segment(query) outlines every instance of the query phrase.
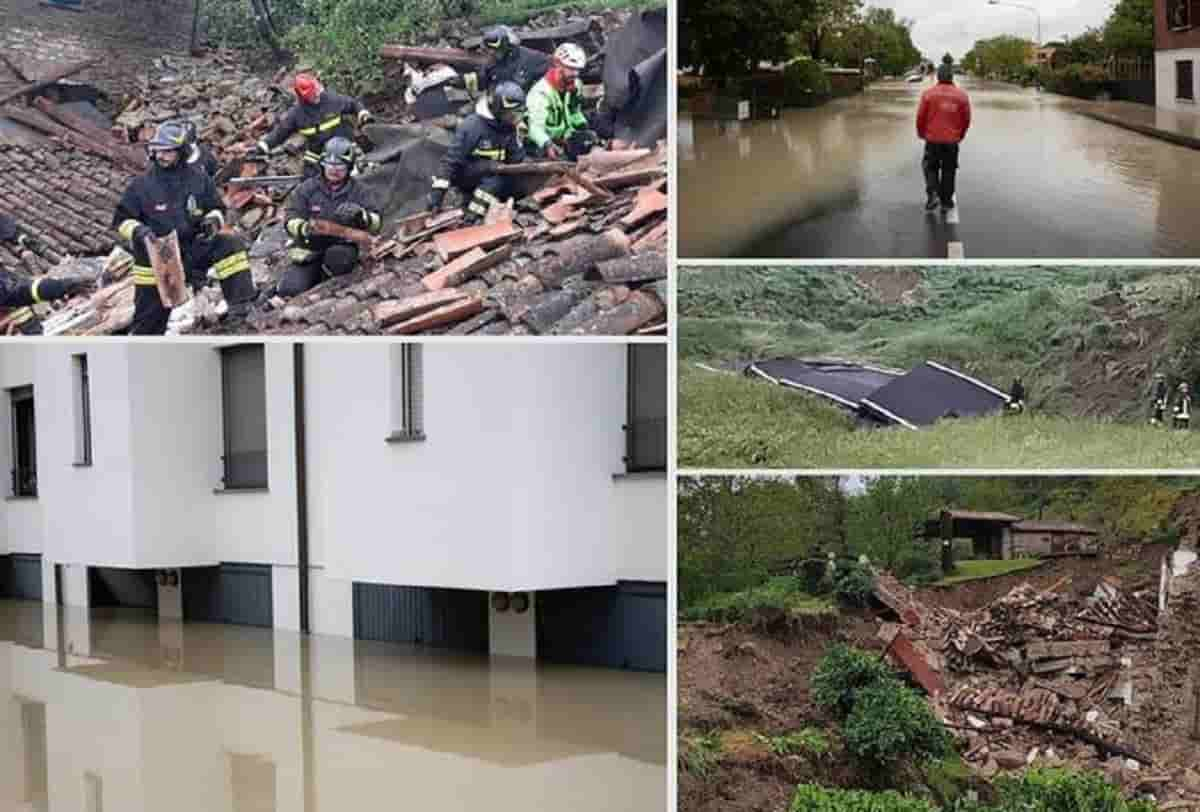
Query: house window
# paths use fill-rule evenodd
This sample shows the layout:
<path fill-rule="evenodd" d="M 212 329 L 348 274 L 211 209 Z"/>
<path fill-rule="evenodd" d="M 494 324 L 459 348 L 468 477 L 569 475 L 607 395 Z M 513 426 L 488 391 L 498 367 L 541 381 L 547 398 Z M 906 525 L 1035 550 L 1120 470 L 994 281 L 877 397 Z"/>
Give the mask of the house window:
<path fill-rule="evenodd" d="M 237 489 L 266 488 L 268 484 L 266 405 L 265 386 L 264 347 L 260 344 L 226 347 L 221 349 L 224 438 L 224 469 L 223 486 L 226 490 Z"/>
<path fill-rule="evenodd" d="M 1176 98 L 1182 100 L 1195 101 L 1194 72 L 1194 62 L 1190 60 L 1180 60 L 1175 62 L 1176 68 L 1176 81 L 1177 85 Z"/>
<path fill-rule="evenodd" d="M 12 495 L 16 497 L 37 497 L 35 416 L 33 386 L 26 386 L 10 390 L 10 401 L 12 417 L 12 440 L 13 458 L 12 481 Z"/>
<path fill-rule="evenodd" d="M 75 420 L 75 466 L 90 466 L 92 462 L 92 435 L 88 360 L 86 354 L 73 355 L 74 402 Z"/>
<path fill-rule="evenodd" d="M 1190 28 L 1192 24 L 1191 17 L 1191 5 L 1194 0 L 1167 0 L 1167 21 L 1168 27 L 1172 30 L 1177 30 Z"/>
<path fill-rule="evenodd" d="M 392 388 L 391 407 L 391 432 L 387 439 L 391 442 L 417 441 L 425 439 L 424 422 L 423 345 L 418 344 L 401 344 L 390 347 L 391 383 Z"/>
<path fill-rule="evenodd" d="M 627 472 L 665 471 L 667 455 L 667 357 L 666 346 L 661 344 L 636 344 L 628 347 L 628 421 L 625 427 L 627 448 L 625 462 Z"/>

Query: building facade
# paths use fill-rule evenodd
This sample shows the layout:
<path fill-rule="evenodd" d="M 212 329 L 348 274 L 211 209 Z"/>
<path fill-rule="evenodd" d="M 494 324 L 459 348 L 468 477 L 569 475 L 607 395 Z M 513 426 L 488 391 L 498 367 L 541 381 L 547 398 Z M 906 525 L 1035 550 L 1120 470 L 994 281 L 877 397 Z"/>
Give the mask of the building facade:
<path fill-rule="evenodd" d="M 12 477 L 0 513 L 1 588 L 11 595 L 74 607 L 140 606 L 163 618 L 256 625 L 334 636 L 396 641 L 549 660 L 647 670 L 666 670 L 666 354 L 664 345 L 475 346 L 438 344 L 116 344 L 74 344 L 0 348 L 0 459 Z"/>
<path fill-rule="evenodd" d="M 1200 95 L 1200 72 L 1196 69 L 1200 61 L 1200 0 L 1155 0 L 1155 78 L 1157 107 L 1180 112 L 1197 112 L 1197 99 Z"/>

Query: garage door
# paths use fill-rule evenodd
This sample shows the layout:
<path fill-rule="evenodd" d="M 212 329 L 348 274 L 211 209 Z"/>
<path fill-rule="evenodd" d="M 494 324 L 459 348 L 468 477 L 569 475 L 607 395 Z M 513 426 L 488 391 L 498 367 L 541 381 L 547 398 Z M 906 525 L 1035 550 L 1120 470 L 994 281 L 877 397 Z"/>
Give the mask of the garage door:
<path fill-rule="evenodd" d="M 215 567 L 191 567 L 183 570 L 182 575 L 184 619 L 195 622 L 214 622 L 269 627 L 273 626 L 273 607 L 271 566 L 262 564 L 228 563 Z"/>
<path fill-rule="evenodd" d="M 358 639 L 420 644 L 466 651 L 488 652 L 487 594 L 481 591 L 360 583 L 355 583 L 353 588 L 354 636 Z"/>
<path fill-rule="evenodd" d="M 10 554 L 10 589 L 12 598 L 41 601 L 43 596 L 42 583 L 42 560 L 40 555 L 24 554 Z"/>
<path fill-rule="evenodd" d="M 666 633 L 666 589 L 663 583 L 623 582 L 614 587 L 605 587 L 542 591 L 536 596 L 538 658 L 552 662 L 658 672 L 665 672 L 667 652 Z"/>

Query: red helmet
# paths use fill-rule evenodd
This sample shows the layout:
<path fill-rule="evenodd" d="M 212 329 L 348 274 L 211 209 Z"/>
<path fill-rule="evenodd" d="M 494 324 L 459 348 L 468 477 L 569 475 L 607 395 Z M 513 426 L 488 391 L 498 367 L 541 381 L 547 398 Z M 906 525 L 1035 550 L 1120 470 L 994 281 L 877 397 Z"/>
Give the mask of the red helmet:
<path fill-rule="evenodd" d="M 293 87 L 295 93 L 301 101 L 310 104 L 315 103 L 319 99 L 323 89 L 322 85 L 314 75 L 306 73 L 302 73 L 295 76 Z"/>

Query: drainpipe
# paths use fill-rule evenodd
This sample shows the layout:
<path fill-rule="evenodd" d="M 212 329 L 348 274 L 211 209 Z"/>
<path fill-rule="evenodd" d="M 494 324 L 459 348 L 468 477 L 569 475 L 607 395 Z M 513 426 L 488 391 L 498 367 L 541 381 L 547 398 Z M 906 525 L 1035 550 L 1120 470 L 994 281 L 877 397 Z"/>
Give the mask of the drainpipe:
<path fill-rule="evenodd" d="M 294 416 L 296 467 L 297 522 L 300 630 L 304 634 L 310 633 L 309 604 L 309 547 L 307 497 L 306 436 L 304 392 L 304 345 L 298 341 L 293 344 L 294 390 Z"/>

